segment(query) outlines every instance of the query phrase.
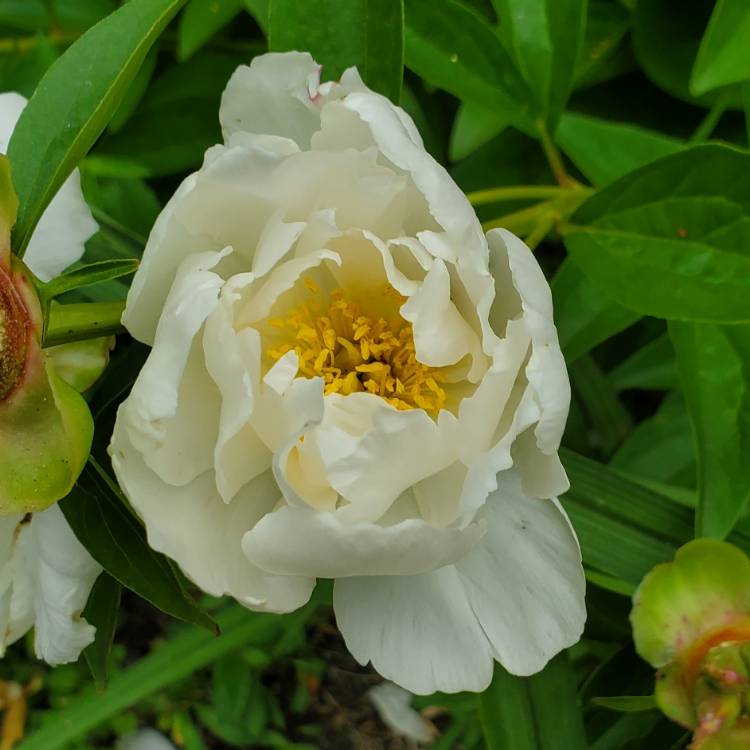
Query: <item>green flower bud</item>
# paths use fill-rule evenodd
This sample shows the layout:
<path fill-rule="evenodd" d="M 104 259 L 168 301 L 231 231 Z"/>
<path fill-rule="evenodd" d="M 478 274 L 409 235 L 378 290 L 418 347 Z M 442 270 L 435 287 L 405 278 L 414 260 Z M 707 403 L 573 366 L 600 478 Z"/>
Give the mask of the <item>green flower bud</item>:
<path fill-rule="evenodd" d="M 11 255 L 9 246 L 10 230 L 15 220 L 17 201 L 12 190 L 7 159 L 0 157 L 0 514 L 22 513 L 42 510 L 65 496 L 71 489 L 87 460 L 93 435 L 93 422 L 86 403 L 76 390 L 58 376 L 53 362 L 42 349 L 43 320 L 33 276 L 19 259 Z"/>

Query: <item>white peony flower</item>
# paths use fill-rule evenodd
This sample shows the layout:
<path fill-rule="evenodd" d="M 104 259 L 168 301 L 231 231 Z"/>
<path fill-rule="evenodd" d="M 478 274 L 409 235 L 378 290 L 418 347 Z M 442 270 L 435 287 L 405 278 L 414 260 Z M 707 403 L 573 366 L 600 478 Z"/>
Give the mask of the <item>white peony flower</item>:
<path fill-rule="evenodd" d="M 81 650 L 93 641 L 95 629 L 79 616 L 101 569 L 75 537 L 59 508 L 55 505 L 39 513 L 1 515 L 0 523 L 0 657 L 4 654 L 6 647 L 24 635 L 31 627 L 35 629 L 34 645 L 37 656 L 53 665 L 77 660 Z M 82 256 L 85 242 L 98 229 L 81 192 L 77 169 L 63 185 L 44 213 L 32 237 L 24 261 L 42 281 L 56 276 Z M 0 94 L 0 151 L 5 152 L 14 127 L 26 103 L 24 97 L 14 93 Z"/>
<path fill-rule="evenodd" d="M 569 406 L 569 385 L 553 322 L 550 290 L 532 254 L 516 236 L 498 229 L 485 237 L 470 204 L 442 167 L 428 155 L 410 118 L 386 99 L 368 90 L 352 68 L 336 83 L 319 83 L 320 68 L 307 53 L 264 54 L 233 73 L 219 111 L 226 144 L 210 148 L 201 169 L 185 180 L 154 226 L 122 320 L 134 337 L 154 347 L 127 400 L 121 405 L 110 449 L 117 478 L 147 527 L 151 546 L 173 558 L 196 584 L 213 595 L 229 594 L 253 610 L 286 612 L 305 604 L 318 578 L 335 578 L 334 607 L 339 627 L 353 656 L 414 693 L 484 689 L 491 680 L 494 658 L 516 675 L 538 672 L 557 651 L 579 640 L 585 617 L 583 572 L 575 534 L 555 497 L 569 487 L 557 453 Z"/>

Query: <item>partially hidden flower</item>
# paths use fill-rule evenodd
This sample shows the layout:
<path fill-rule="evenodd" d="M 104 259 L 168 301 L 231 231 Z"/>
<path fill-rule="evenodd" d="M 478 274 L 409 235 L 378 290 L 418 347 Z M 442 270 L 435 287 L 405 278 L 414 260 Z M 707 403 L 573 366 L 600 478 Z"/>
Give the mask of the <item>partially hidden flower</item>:
<path fill-rule="evenodd" d="M 652 665 L 658 668 L 655 695 L 658 706 L 671 719 L 694 731 L 693 750 L 738 750 L 750 747 L 750 560 L 741 550 L 726 542 L 703 539 L 688 543 L 678 551 L 673 562 L 657 566 L 646 576 L 635 594 L 631 619 L 637 652 Z"/>
<path fill-rule="evenodd" d="M 87 458 L 94 426 L 85 402 L 74 386 L 90 384 L 95 356 L 88 345 L 84 374 L 72 365 L 71 350 L 42 351 L 42 315 L 30 270 L 39 278 L 48 280 L 81 257 L 86 239 L 97 229 L 81 193 L 77 171 L 68 179 L 45 212 L 31 240 L 24 264 L 10 252 L 10 234 L 17 206 L 7 160 L 0 155 L 0 654 L 33 627 L 36 655 L 53 665 L 74 660 L 94 638 L 94 629 L 79 616 L 100 569 L 73 534 L 56 502 L 69 492 Z M 4 150 L 26 100 L 16 94 L 1 94 L 0 99 L 0 150 Z"/>
<path fill-rule="evenodd" d="M 335 578 L 333 602 L 339 628 L 353 656 L 414 693 L 484 689 L 490 682 L 495 658 L 516 675 L 538 672 L 557 651 L 579 640 L 585 617 L 583 576 L 578 541 L 556 497 L 569 486 L 557 453 L 569 406 L 569 384 L 554 325 L 550 290 L 532 253 L 518 238 L 500 229 L 484 235 L 472 207 L 444 169 L 427 153 L 411 119 L 385 98 L 367 89 L 353 68 L 338 82 L 319 83 L 320 68 L 307 53 L 265 54 L 233 73 L 219 111 L 225 142 L 208 150 L 201 170 L 186 179 L 156 222 L 130 292 L 123 322 L 134 337 L 154 347 L 117 419 L 110 452 L 118 481 L 146 525 L 152 546 L 172 557 L 195 583 L 213 595 L 229 594 L 251 609 L 285 613 L 307 602 L 317 578 Z"/>

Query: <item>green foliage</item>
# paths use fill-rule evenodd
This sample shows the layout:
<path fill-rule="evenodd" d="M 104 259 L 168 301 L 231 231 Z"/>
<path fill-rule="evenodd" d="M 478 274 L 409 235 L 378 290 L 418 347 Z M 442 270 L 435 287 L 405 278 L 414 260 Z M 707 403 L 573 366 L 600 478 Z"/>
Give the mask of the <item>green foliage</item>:
<path fill-rule="evenodd" d="M 350 0 L 346 4 L 332 0 L 308 0 L 304 4 L 293 0 L 269 0 L 269 46 L 273 51 L 308 50 L 323 67 L 326 79 L 338 79 L 347 67 L 356 65 L 365 83 L 398 103 L 401 89 L 403 62 L 403 0 Z"/>

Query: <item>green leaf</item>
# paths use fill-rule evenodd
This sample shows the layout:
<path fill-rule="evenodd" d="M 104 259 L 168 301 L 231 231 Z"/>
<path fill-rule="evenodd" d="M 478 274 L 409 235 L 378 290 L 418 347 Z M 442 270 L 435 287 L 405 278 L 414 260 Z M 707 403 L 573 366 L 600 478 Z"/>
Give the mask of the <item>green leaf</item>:
<path fill-rule="evenodd" d="M 189 0 L 187 5 L 180 19 L 178 30 L 177 55 L 178 60 L 183 61 L 187 59 L 195 53 L 219 31 L 231 21 L 244 8 L 242 0 Z"/>
<path fill-rule="evenodd" d="M 637 584 L 649 570 L 657 564 L 671 559 L 678 545 L 691 538 L 693 531 L 693 512 L 655 491 L 649 489 L 605 465 L 584 457 L 564 448 L 561 457 L 571 483 L 571 488 L 561 499 L 577 533 L 581 546 L 584 563 L 601 572 L 624 581 Z"/>
<path fill-rule="evenodd" d="M 706 322 L 750 322 L 750 241 L 750 154 L 724 146 L 708 145 L 694 147 L 663 158 L 621 178 L 587 200 L 572 217 L 570 226 L 565 231 L 565 243 L 570 255 L 588 277 L 610 297 L 636 312 L 670 319 Z"/>
<path fill-rule="evenodd" d="M 561 265 L 553 279 L 551 285 L 554 303 L 554 313 L 560 344 L 566 360 L 570 364 L 602 342 L 636 322 L 640 316 L 619 304 L 606 295 L 585 276 L 577 265 L 567 258 Z"/>
<path fill-rule="evenodd" d="M 656 703 L 653 695 L 645 696 L 620 696 L 598 697 L 592 698 L 592 703 L 600 707 L 623 713 L 634 713 L 656 709 Z"/>
<path fill-rule="evenodd" d="M 497 34 L 484 17 L 455 0 L 444 0 L 439 5 L 430 0 L 405 0 L 406 20 L 406 65 L 428 82 L 468 102 L 508 117 L 516 125 L 528 130 L 532 129 L 527 90 L 523 80 L 503 47 Z"/>
<path fill-rule="evenodd" d="M 158 56 L 156 46 L 149 52 L 111 119 L 107 129 L 111 134 L 121 130 L 136 110 L 147 90 L 156 68 Z"/>
<path fill-rule="evenodd" d="M 630 15 L 621 5 L 603 0 L 588 0 L 588 7 L 584 38 L 576 64 L 575 78 L 578 87 L 592 85 L 605 79 L 616 51 L 625 37 L 631 25 Z"/>
<path fill-rule="evenodd" d="M 83 613 L 84 619 L 96 628 L 96 634 L 94 642 L 84 649 L 83 654 L 99 689 L 103 689 L 107 684 L 109 677 L 111 651 L 118 620 L 118 616 L 122 588 L 120 583 L 104 571 L 95 582 Z"/>
<path fill-rule="evenodd" d="M 563 652 L 550 661 L 542 672 L 527 678 L 513 676 L 496 663 L 492 684 L 480 697 L 480 713 L 488 750 L 583 750 L 587 747 L 581 708 L 577 690 L 575 674 L 567 653 Z"/>
<path fill-rule="evenodd" d="M 500 22 L 500 29 L 508 49 L 527 83 L 533 99 L 535 115 L 545 121 L 548 132 L 554 133 L 560 116 L 572 90 L 578 57 L 583 44 L 587 6 L 587 0 L 493 0 Z"/>
<path fill-rule="evenodd" d="M 750 48 L 750 5 L 744 0 L 718 0 L 712 14 L 707 28 L 703 36 L 693 68 L 690 83 L 691 92 L 697 96 L 722 86 L 750 79 L 750 56 L 747 52 Z"/>
<path fill-rule="evenodd" d="M 682 147 L 682 141 L 632 124 L 620 123 L 575 113 L 565 113 L 562 117 L 556 136 L 557 143 L 576 166 L 592 184 L 601 187 L 628 173 L 660 157 L 679 151 Z"/>
<path fill-rule="evenodd" d="M 286 616 L 253 613 L 234 603 L 218 614 L 217 621 L 222 635 L 217 637 L 213 632 L 192 628 L 184 628 L 177 635 L 113 678 L 104 694 L 89 690 L 75 700 L 67 701 L 64 708 L 46 713 L 43 725 L 25 738 L 21 747 L 25 750 L 60 750 L 71 746 L 71 742 L 85 735 L 150 696 L 247 644 L 267 647 L 287 631 L 304 625 L 314 610 L 312 606 Z"/>
<path fill-rule="evenodd" d="M 333 0 L 271 0 L 269 8 L 269 48 L 274 51 L 307 50 L 324 66 L 324 73 L 329 79 L 338 78 L 347 67 L 355 65 L 367 85 L 398 103 L 402 84 L 403 62 L 403 0 L 348 0 L 344 3 Z"/>
<path fill-rule="evenodd" d="M 16 125 L 8 147 L 16 190 L 21 204 L 17 223 L 14 229 L 14 250 L 22 254 L 43 211 L 64 181 L 103 131 L 126 92 L 151 46 L 185 0 L 132 0 L 84 34 L 51 67 L 40 83 Z"/>
<path fill-rule="evenodd" d="M 216 624 L 186 593 L 167 558 L 151 549 L 147 541 L 144 529 L 129 510 L 126 501 L 115 483 L 92 456 L 72 492 L 59 504 L 76 536 L 94 558 L 117 581 L 171 616 L 196 624 L 213 632 Z"/>
<path fill-rule="evenodd" d="M 640 422 L 612 458 L 610 466 L 632 476 L 664 483 L 673 483 L 690 487 L 694 486 L 695 476 L 695 459 L 688 415 L 682 395 L 678 392 L 672 392 L 666 397 L 654 415 Z"/>
<path fill-rule="evenodd" d="M 268 36 L 268 21 L 270 0 L 244 0 L 244 4 L 247 10 L 256 21 L 265 35 Z"/>
<path fill-rule="evenodd" d="M 689 84 L 692 69 L 713 8 L 713 3 L 702 0 L 683 0 L 677 8 L 673 0 L 649 0 L 637 3 L 634 13 L 632 34 L 634 51 L 637 59 L 647 76 L 658 86 L 673 96 L 688 102 L 708 107 L 715 101 L 718 91 L 697 98 L 691 93 Z M 741 106 L 738 94 L 733 92 L 730 106 L 737 107 Z"/>
<path fill-rule="evenodd" d="M 674 349 L 666 332 L 651 341 L 617 365 L 609 374 L 614 387 L 618 390 L 635 389 L 658 390 L 669 390 L 677 384 L 677 375 Z"/>
<path fill-rule="evenodd" d="M 592 428 L 591 442 L 605 455 L 609 457 L 632 429 L 632 420 L 629 413 L 621 403 L 613 386 L 596 362 L 591 356 L 585 355 L 576 360 L 569 368 L 572 387 L 587 415 Z"/>
<path fill-rule="evenodd" d="M 130 259 L 120 259 L 106 260 L 81 266 L 40 285 L 39 296 L 44 309 L 47 309 L 51 300 L 69 291 L 130 275 L 137 270 L 139 262 L 135 257 Z"/>
<path fill-rule="evenodd" d="M 462 102 L 457 111 L 450 137 L 449 154 L 451 161 L 457 161 L 464 158 L 489 141 L 505 129 L 509 124 L 509 119 L 500 114 L 483 108 L 474 104 Z"/>
<path fill-rule="evenodd" d="M 724 326 L 671 323 L 670 335 L 676 351 L 679 374 L 689 413 L 697 452 L 699 499 L 696 518 L 696 535 L 724 538 L 732 529 L 750 498 L 750 384 L 750 326 Z"/>

